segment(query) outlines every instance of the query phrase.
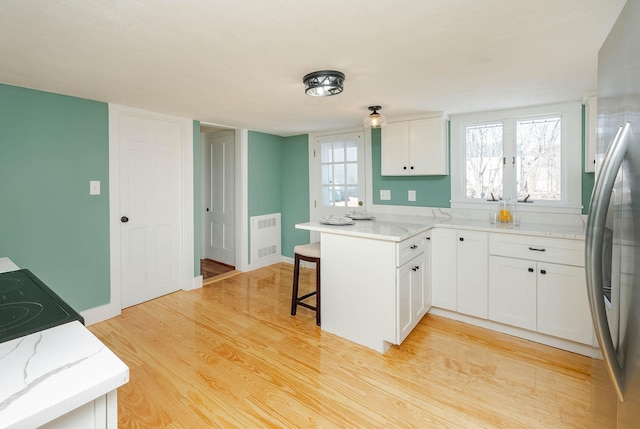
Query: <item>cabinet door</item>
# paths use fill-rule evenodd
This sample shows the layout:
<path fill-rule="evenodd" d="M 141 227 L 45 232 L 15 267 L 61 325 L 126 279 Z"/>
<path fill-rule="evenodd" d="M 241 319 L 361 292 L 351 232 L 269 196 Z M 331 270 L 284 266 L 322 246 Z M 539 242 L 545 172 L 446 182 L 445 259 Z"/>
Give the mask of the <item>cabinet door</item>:
<path fill-rule="evenodd" d="M 441 308 L 456 311 L 456 274 L 456 254 L 457 250 L 456 241 L 456 230 L 442 229 L 439 228 L 432 230 L 432 247 L 435 251 L 431 252 L 431 271 L 432 305 Z"/>
<path fill-rule="evenodd" d="M 424 312 L 421 317 L 428 312 L 432 304 L 432 300 L 431 296 L 432 292 L 431 283 L 432 276 L 431 261 L 432 243 L 431 232 L 428 232 L 425 238 L 424 245 L 423 263 L 424 263 L 423 281 L 423 285 L 425 300 L 425 305 Z"/>
<path fill-rule="evenodd" d="M 400 344 L 417 324 L 425 312 L 424 279 L 424 261 L 422 253 L 411 260 L 398 269 L 397 290 L 397 344 Z"/>
<path fill-rule="evenodd" d="M 421 255 L 409 263 L 411 266 L 411 303 L 413 323 L 414 327 L 418 323 L 427 311 L 427 296 L 425 293 L 425 277 L 427 275 L 424 262 L 424 255 Z"/>
<path fill-rule="evenodd" d="M 382 128 L 381 135 L 381 175 L 386 176 L 410 175 L 409 162 L 409 122 L 398 122 L 388 124 Z"/>
<path fill-rule="evenodd" d="M 536 330 L 536 263 L 531 261 L 495 256 L 489 256 L 489 319 L 503 323 L 531 330 Z"/>
<path fill-rule="evenodd" d="M 448 174 L 448 150 L 446 136 L 446 121 L 441 117 L 432 118 L 410 121 L 409 130 L 409 152 L 410 174 L 415 175 L 444 175 Z"/>
<path fill-rule="evenodd" d="M 538 263 L 537 283 L 537 330 L 543 333 L 586 344 L 592 344 L 593 326 L 589 306 L 584 268 L 546 263 Z"/>
<path fill-rule="evenodd" d="M 412 299 L 411 294 L 412 290 L 411 285 L 411 261 L 410 261 L 397 269 L 397 325 L 397 344 L 399 344 L 403 341 L 410 331 L 412 327 Z"/>
<path fill-rule="evenodd" d="M 466 314 L 485 319 L 488 317 L 488 237 L 487 233 L 472 231 L 458 231 L 457 236 L 457 263 L 456 267 L 457 275 L 457 312 Z"/>

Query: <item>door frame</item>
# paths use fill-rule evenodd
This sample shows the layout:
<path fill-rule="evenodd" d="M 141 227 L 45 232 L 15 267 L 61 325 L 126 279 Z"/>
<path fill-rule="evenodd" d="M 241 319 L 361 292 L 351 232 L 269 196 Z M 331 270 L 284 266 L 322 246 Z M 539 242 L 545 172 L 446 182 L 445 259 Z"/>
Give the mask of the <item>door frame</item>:
<path fill-rule="evenodd" d="M 180 287 L 184 290 L 190 290 L 198 287 L 197 278 L 193 276 L 194 260 L 194 219 L 193 172 L 193 120 L 109 103 L 108 107 L 109 119 L 109 182 L 108 186 L 109 198 L 110 258 L 110 300 L 109 304 L 83 312 L 88 325 L 103 320 L 119 315 L 122 309 L 121 298 L 121 280 L 120 247 L 121 243 L 120 218 L 120 194 L 119 190 L 120 160 L 120 119 L 121 115 L 137 116 L 143 118 L 176 122 L 180 125 L 181 133 L 181 195 L 182 199 L 180 219 L 180 275 L 181 283 Z"/>
<path fill-rule="evenodd" d="M 200 140 L 200 147 L 199 147 L 201 162 L 200 193 L 199 198 L 204 204 L 205 196 L 205 182 L 207 181 L 206 160 L 206 133 L 202 131 L 202 125 L 208 126 L 221 127 L 218 131 L 212 132 L 216 134 L 233 136 L 234 146 L 234 190 L 235 194 L 234 213 L 234 266 L 237 271 L 241 265 L 239 248 L 241 241 L 241 233 L 238 222 L 241 218 L 238 214 L 238 210 L 241 210 L 243 193 L 239 191 L 239 180 L 242 180 L 242 176 L 239 171 L 242 165 L 240 158 L 240 154 L 242 150 L 242 131 L 231 128 L 223 128 L 219 125 L 207 122 L 201 121 Z M 205 258 L 206 222 L 206 216 L 203 211 L 200 220 L 201 236 L 196 238 L 200 251 L 200 259 Z M 202 209 L 205 209 L 203 204 Z"/>
<path fill-rule="evenodd" d="M 364 167 L 365 187 L 364 200 L 365 198 L 365 206 L 361 208 L 366 211 L 370 211 L 370 207 L 372 203 L 371 178 L 371 131 L 362 127 L 344 129 L 321 131 L 308 134 L 309 172 L 309 205 L 310 221 L 315 222 L 319 221 L 318 212 L 314 206 L 314 198 L 317 194 L 317 190 L 321 185 L 317 179 L 319 173 L 317 170 L 317 163 L 314 159 L 313 154 L 317 138 L 320 137 L 340 134 L 355 133 L 362 132 L 364 137 L 364 152 L 361 165 Z M 315 231 L 310 231 L 310 236 L 311 242 L 319 241 L 321 234 Z"/>

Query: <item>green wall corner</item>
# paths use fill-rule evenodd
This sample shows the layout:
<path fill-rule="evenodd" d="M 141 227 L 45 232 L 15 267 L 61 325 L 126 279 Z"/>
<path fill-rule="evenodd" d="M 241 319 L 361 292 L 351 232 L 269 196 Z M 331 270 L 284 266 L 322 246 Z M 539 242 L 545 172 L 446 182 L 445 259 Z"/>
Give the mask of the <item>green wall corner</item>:
<path fill-rule="evenodd" d="M 19 267 L 29 269 L 39 278 L 78 311 L 108 304 L 110 300 L 109 182 L 108 159 L 109 148 L 108 127 L 108 104 L 99 102 L 0 84 L 0 198 L 3 207 L 0 225 L 0 256 L 10 257 Z M 89 181 L 101 181 L 101 195 L 89 196 Z"/>

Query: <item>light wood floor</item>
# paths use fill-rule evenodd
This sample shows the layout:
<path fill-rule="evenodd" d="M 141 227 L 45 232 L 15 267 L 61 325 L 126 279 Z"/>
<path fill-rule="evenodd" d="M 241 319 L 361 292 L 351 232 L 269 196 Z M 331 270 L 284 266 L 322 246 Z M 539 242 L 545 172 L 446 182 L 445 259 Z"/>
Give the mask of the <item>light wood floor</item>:
<path fill-rule="evenodd" d="M 120 428 L 474 428 L 582 428 L 590 427 L 590 363 L 591 359 L 428 314 L 400 347 L 394 347 L 383 355 L 324 332 L 315 325 L 314 312 L 300 307 L 296 317 L 290 316 L 292 266 L 283 263 L 220 281 L 191 292 L 182 291 L 124 310 L 122 315 L 89 328 L 130 367 L 130 382 L 118 390 Z M 306 287 L 313 281 L 313 270 L 303 270 L 301 279 Z"/>

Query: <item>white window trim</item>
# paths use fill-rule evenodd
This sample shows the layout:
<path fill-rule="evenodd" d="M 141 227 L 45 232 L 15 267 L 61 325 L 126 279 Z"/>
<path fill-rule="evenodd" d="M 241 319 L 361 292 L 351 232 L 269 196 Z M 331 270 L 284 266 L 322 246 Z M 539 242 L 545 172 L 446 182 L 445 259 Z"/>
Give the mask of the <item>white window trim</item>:
<path fill-rule="evenodd" d="M 563 201 L 539 201 L 529 204 L 518 204 L 518 209 L 527 212 L 564 213 L 578 214 L 582 213 L 582 191 L 581 187 L 582 173 L 582 106 L 580 102 L 567 103 L 505 110 L 457 115 L 451 116 L 451 208 L 474 209 L 491 209 L 496 207 L 495 202 L 480 201 L 476 199 L 466 198 L 465 185 L 465 162 L 463 138 L 465 126 L 509 120 L 525 119 L 553 115 L 561 116 L 563 121 L 562 134 L 562 189 Z"/>

